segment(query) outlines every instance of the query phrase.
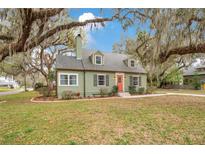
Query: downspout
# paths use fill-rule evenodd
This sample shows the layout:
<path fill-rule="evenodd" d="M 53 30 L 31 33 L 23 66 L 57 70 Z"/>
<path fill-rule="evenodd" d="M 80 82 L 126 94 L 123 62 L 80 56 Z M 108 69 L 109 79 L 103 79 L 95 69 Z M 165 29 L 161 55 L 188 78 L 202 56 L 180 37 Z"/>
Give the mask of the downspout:
<path fill-rule="evenodd" d="M 83 71 L 84 73 L 84 97 L 86 97 L 86 89 L 85 86 L 86 88 L 85 77 L 85 70 Z"/>
<path fill-rule="evenodd" d="M 58 76 L 57 76 L 58 74 L 58 70 L 56 68 L 56 86 L 55 84 L 56 88 L 56 96 L 58 99 Z"/>
<path fill-rule="evenodd" d="M 83 83 L 84 81 L 83 85 L 84 97 L 86 97 L 86 83 L 85 80 L 86 82 L 85 78 L 86 72 L 85 73 L 85 68 L 83 62 L 83 60 L 81 60 L 81 61 L 83 68 Z"/>

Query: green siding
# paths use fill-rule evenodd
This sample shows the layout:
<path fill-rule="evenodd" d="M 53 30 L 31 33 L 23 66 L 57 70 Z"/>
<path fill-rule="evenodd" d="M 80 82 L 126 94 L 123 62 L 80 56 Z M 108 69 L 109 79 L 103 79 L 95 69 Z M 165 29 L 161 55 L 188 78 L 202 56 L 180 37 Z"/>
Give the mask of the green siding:
<path fill-rule="evenodd" d="M 84 94 L 84 89 L 83 91 L 84 87 L 83 89 L 84 84 L 82 83 L 84 83 L 83 72 L 81 71 L 58 71 L 57 74 L 57 92 L 58 98 L 62 98 L 61 97 L 62 92 L 66 90 L 70 90 L 74 92 L 80 92 L 80 95 L 83 96 Z M 59 74 L 62 73 L 74 73 L 78 74 L 78 86 L 60 86 L 59 83 Z"/>
<path fill-rule="evenodd" d="M 112 91 L 112 87 L 116 84 L 116 79 L 115 77 L 116 73 L 114 72 L 100 72 L 90 71 L 86 71 L 85 74 L 85 81 L 86 97 L 89 96 L 93 96 L 91 95 L 99 93 L 100 88 L 105 88 L 110 92 Z M 62 92 L 66 90 L 70 90 L 74 92 L 80 92 L 81 96 L 84 96 L 84 72 L 82 71 L 64 71 L 58 70 L 57 73 L 57 92 L 58 98 L 62 98 L 61 97 Z M 74 73 L 78 74 L 78 86 L 59 86 L 59 74 L 61 73 Z M 128 88 L 130 84 L 130 76 L 141 76 L 141 86 L 136 86 L 137 90 L 139 87 L 143 87 L 146 89 L 147 78 L 145 74 L 144 74 L 125 73 L 124 74 L 124 91 L 127 92 L 128 92 L 129 89 Z M 109 75 L 109 86 L 98 86 L 94 85 L 94 76 L 97 74 Z"/>
<path fill-rule="evenodd" d="M 147 86 L 147 76 L 144 74 L 139 74 L 129 73 L 125 73 L 125 91 L 128 92 L 129 91 L 130 81 L 130 76 L 141 76 L 141 86 L 137 85 L 139 86 L 136 86 L 136 90 L 137 90 L 141 87 L 144 87 L 146 90 Z"/>
<path fill-rule="evenodd" d="M 107 88 L 110 93 L 112 89 L 112 88 L 115 84 L 115 78 L 114 80 L 115 73 L 111 73 L 103 72 L 104 73 L 98 72 L 87 72 L 85 73 L 86 79 L 85 78 L 86 83 L 85 81 L 86 85 L 86 96 L 92 96 L 92 94 L 100 93 L 99 92 L 100 88 Z M 100 74 L 109 75 L 109 86 L 94 86 L 93 82 L 94 78 L 95 73 L 96 74 Z"/>

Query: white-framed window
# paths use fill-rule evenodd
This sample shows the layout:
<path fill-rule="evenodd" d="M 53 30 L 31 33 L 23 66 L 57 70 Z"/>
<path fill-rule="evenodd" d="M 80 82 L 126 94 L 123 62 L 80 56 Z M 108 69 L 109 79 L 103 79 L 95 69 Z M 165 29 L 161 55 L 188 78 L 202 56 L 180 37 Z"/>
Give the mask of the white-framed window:
<path fill-rule="evenodd" d="M 98 74 L 97 77 L 97 85 L 100 86 L 105 86 L 106 84 L 106 75 L 102 74 Z"/>
<path fill-rule="evenodd" d="M 76 86 L 77 84 L 77 75 L 76 74 L 73 74 L 69 75 L 69 85 L 72 86 Z"/>
<path fill-rule="evenodd" d="M 59 75 L 60 77 L 60 81 L 59 85 L 62 86 L 68 86 L 68 74 L 63 74 L 63 73 Z"/>
<path fill-rule="evenodd" d="M 132 60 L 130 62 L 131 67 L 135 67 L 135 62 L 136 61 Z"/>
<path fill-rule="evenodd" d="M 59 76 L 60 82 L 59 80 L 59 85 L 62 86 L 78 86 L 78 74 L 64 73 L 60 73 Z"/>
<path fill-rule="evenodd" d="M 100 65 L 102 65 L 102 55 L 95 55 L 95 64 Z"/>
<path fill-rule="evenodd" d="M 133 84 L 134 86 L 138 85 L 138 77 L 133 77 L 132 80 L 133 80 Z"/>

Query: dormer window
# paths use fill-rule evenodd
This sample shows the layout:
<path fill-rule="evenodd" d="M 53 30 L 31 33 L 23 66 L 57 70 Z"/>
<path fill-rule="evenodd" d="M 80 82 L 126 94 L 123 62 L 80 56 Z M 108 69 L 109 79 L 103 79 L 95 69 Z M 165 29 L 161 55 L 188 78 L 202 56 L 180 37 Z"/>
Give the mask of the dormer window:
<path fill-rule="evenodd" d="M 130 66 L 133 67 L 135 67 L 135 61 L 133 60 L 130 61 Z"/>
<path fill-rule="evenodd" d="M 95 64 L 100 65 L 102 65 L 102 56 L 100 55 L 95 55 Z"/>

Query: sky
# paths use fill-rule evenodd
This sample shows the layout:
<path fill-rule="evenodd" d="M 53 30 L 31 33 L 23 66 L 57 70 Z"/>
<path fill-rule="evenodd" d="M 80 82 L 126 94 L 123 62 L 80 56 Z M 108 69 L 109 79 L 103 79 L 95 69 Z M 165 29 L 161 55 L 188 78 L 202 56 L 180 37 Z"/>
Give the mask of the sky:
<path fill-rule="evenodd" d="M 105 27 L 102 27 L 100 24 L 97 29 L 90 30 L 92 29 L 88 28 L 84 28 L 86 29 L 87 37 L 87 41 L 86 48 L 90 49 L 99 50 L 105 52 L 112 52 L 112 47 L 115 42 L 119 42 L 121 37 L 129 37 L 134 38 L 136 35 L 136 27 L 131 27 L 126 31 L 123 30 L 120 23 L 117 21 L 114 21 L 110 22 L 106 22 Z M 112 10 L 110 9 L 103 9 L 103 13 L 101 13 L 100 9 L 89 9 L 83 8 L 85 9 L 70 9 L 69 11 L 69 15 L 75 20 L 82 21 L 96 17 L 110 17 L 112 14 Z"/>

